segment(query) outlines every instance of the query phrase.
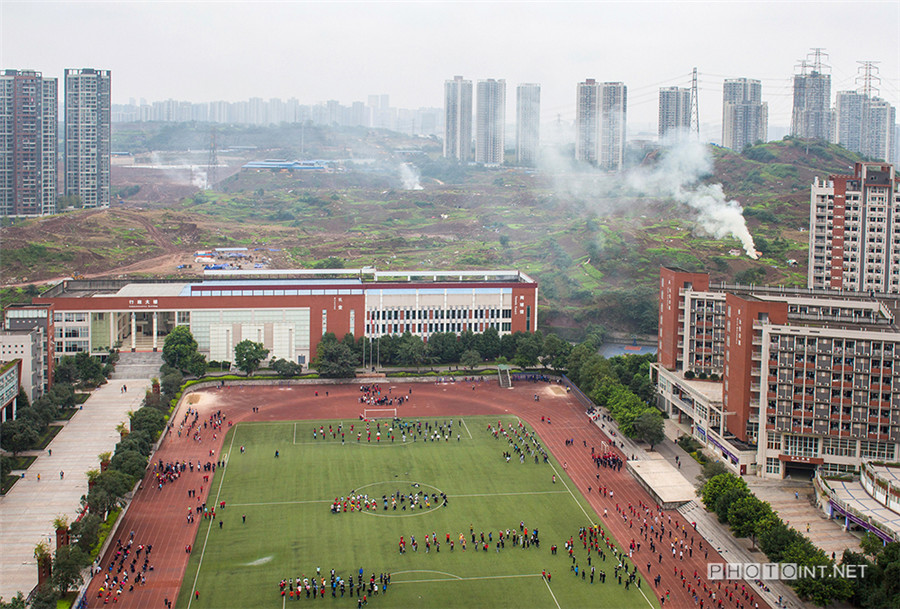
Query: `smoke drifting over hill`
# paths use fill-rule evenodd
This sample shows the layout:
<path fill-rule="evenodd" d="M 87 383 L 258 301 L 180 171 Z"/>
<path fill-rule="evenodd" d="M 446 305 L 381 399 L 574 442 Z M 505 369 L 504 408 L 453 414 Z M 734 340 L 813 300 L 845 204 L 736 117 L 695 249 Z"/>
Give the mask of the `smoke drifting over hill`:
<path fill-rule="evenodd" d="M 720 184 L 705 184 L 700 181 L 713 172 L 712 159 L 707 147 L 692 138 L 683 137 L 664 146 L 658 162 L 651 166 L 634 168 L 623 175 L 613 175 L 584 165 L 575 166 L 552 153 L 542 157 L 543 169 L 553 175 L 557 190 L 583 200 L 597 213 L 615 211 L 625 204 L 632 208 L 640 198 L 668 199 L 676 201 L 691 212 L 691 218 L 703 232 L 717 239 L 732 236 L 740 241 L 747 255 L 754 259 L 758 257 L 752 237 L 746 225 L 741 204 L 726 197 Z"/>
<path fill-rule="evenodd" d="M 420 183 L 419 169 L 411 163 L 404 163 L 399 166 L 399 171 L 404 190 L 422 190 L 423 188 Z"/>

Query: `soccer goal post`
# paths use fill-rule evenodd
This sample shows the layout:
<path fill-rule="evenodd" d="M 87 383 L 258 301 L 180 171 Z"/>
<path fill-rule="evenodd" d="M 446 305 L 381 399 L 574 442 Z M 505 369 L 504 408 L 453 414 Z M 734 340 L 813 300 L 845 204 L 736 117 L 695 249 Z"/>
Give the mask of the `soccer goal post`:
<path fill-rule="evenodd" d="M 381 409 L 364 409 L 363 417 L 367 420 L 388 419 L 392 419 L 397 418 L 397 408 L 383 408 Z"/>

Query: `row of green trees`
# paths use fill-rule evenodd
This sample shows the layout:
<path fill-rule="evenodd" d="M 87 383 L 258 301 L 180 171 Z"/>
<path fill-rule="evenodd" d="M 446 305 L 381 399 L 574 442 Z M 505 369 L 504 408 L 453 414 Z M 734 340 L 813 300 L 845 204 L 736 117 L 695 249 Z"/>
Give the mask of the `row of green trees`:
<path fill-rule="evenodd" d="M 651 448 L 664 440 L 664 422 L 660 411 L 650 404 L 654 398 L 654 389 L 649 377 L 649 366 L 656 358 L 652 355 L 633 355 L 605 358 L 599 355 L 592 341 L 586 341 L 573 348 L 567 360 L 569 378 L 597 405 L 607 409 L 618 424 L 620 431 L 628 437 L 649 443 Z"/>
<path fill-rule="evenodd" d="M 208 365 L 205 356 L 199 353 L 198 345 L 187 326 L 176 326 L 167 336 L 164 342 L 162 355 L 165 366 L 161 371 L 163 377 L 174 372 L 185 374 L 196 377 L 202 377 L 207 373 Z M 234 350 L 235 364 L 239 369 L 249 375 L 253 374 L 259 368 L 262 361 L 268 357 L 269 352 L 262 344 L 247 340 L 243 340 L 236 345 Z"/>
<path fill-rule="evenodd" d="M 573 347 L 555 335 L 544 336 L 540 331 L 533 333 L 518 332 L 501 336 L 496 329 L 490 328 L 484 332 L 477 334 L 471 331 L 465 331 L 458 335 L 453 332 L 432 334 L 427 341 L 409 332 L 397 335 L 386 335 L 375 339 L 355 338 L 349 333 L 339 340 L 333 333 L 326 333 L 318 346 L 315 368 L 324 377 L 336 378 L 353 376 L 354 369 L 376 363 L 382 366 L 404 366 L 415 367 L 456 364 L 472 369 L 485 362 L 511 363 L 522 368 L 544 367 L 561 373 L 566 367 L 566 358 Z"/>
<path fill-rule="evenodd" d="M 801 533 L 790 527 L 773 511 L 769 503 L 755 497 L 743 479 L 729 472 L 719 474 L 708 479 L 699 490 L 701 497 L 707 509 L 716 514 L 720 522 L 728 523 L 737 537 L 749 537 L 771 561 L 825 569 L 815 577 L 803 577 L 788 581 L 800 597 L 823 607 L 834 601 L 840 602 L 850 599 L 854 593 L 854 587 L 849 580 L 835 577 L 833 569 L 835 562 Z M 879 607 L 897 606 L 885 604 Z"/>
<path fill-rule="evenodd" d="M 73 356 L 65 356 L 60 359 L 59 363 L 54 366 L 54 382 L 77 385 L 82 388 L 91 389 L 103 384 L 112 373 L 119 354 L 115 351 L 111 351 L 106 357 L 105 363 L 98 358 L 90 355 L 86 352 L 80 352 Z"/>
<path fill-rule="evenodd" d="M 864 576 L 852 579 L 853 593 L 849 601 L 854 605 L 866 609 L 882 609 L 888 607 L 900 607 L 900 543 L 894 542 L 884 544 L 880 538 L 871 533 L 866 533 L 860 544 L 862 552 L 843 551 L 842 564 L 865 566 Z"/>

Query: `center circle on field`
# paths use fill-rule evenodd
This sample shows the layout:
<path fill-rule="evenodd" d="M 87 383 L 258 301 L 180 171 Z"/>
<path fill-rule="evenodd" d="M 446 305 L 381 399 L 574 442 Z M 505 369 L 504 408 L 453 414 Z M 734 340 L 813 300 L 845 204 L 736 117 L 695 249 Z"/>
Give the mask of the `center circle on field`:
<path fill-rule="evenodd" d="M 441 507 L 440 493 L 443 492 L 438 487 L 425 483 L 407 480 L 377 481 L 353 489 L 354 494 L 366 494 L 375 499 L 378 506 L 377 511 L 363 510 L 359 512 L 364 515 L 381 517 L 396 518 L 418 516 L 427 514 Z M 384 510 L 382 496 L 386 496 L 389 500 L 398 491 L 406 498 L 410 494 L 429 492 L 430 507 L 424 507 L 424 500 L 420 495 L 419 502 L 423 507 L 410 509 L 408 498 L 401 504 L 398 499 L 398 507 L 396 511 L 392 509 L 389 501 L 388 510 Z M 432 495 L 439 496 L 437 501 L 431 499 Z M 404 505 L 407 509 L 403 510 Z"/>

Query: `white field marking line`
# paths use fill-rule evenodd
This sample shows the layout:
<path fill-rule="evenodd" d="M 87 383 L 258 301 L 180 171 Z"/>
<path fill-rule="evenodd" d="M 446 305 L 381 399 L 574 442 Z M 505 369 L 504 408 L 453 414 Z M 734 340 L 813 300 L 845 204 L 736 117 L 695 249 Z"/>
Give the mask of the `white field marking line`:
<path fill-rule="evenodd" d="M 642 588 L 638 588 L 642 595 L 648 603 L 649 606 L 653 609 L 653 605 L 649 599 L 644 592 Z"/>
<path fill-rule="evenodd" d="M 552 598 L 558 609 L 561 609 L 559 604 L 555 596 L 555 595 L 549 585 L 549 583 L 546 579 L 546 578 L 542 576 L 542 580 L 543 580 L 547 588 L 550 593 Z"/>
<path fill-rule="evenodd" d="M 435 573 L 443 575 L 460 580 L 464 578 L 450 573 L 433 570 L 405 570 L 403 571 L 392 572 L 392 575 L 404 574 L 409 573 Z M 413 580 L 410 581 L 405 583 L 413 583 Z"/>
<path fill-rule="evenodd" d="M 453 495 L 453 499 L 460 498 L 485 497 L 502 496 L 534 495 L 557 494 L 567 494 L 566 490 L 562 490 L 558 491 L 540 491 L 518 492 L 496 493 L 472 494 Z"/>
<path fill-rule="evenodd" d="M 592 518 L 587 512 L 572 492 L 568 485 L 566 481 L 566 477 L 559 475 L 558 471 L 551 461 L 550 463 L 551 467 L 566 489 L 570 495 L 584 514 L 592 526 L 596 524 Z"/>
<path fill-rule="evenodd" d="M 286 598 L 285 596 L 281 597 L 283 598 L 283 609 L 286 607 Z"/>
<path fill-rule="evenodd" d="M 322 499 L 324 500 L 305 500 L 291 501 L 269 502 L 245 503 L 234 503 L 232 507 L 260 506 L 283 505 L 311 504 L 328 503 L 334 502 L 332 500 Z"/>
<path fill-rule="evenodd" d="M 559 474 L 552 462 L 550 462 L 551 467 L 562 482 L 573 499 L 585 515 L 592 526 L 596 524 L 590 516 L 589 516 L 584 508 L 574 495 L 566 482 L 565 477 L 557 475 Z M 650 607 L 653 608 L 653 605 L 642 589 L 638 587 L 638 589 L 644 597 Z M 619 549 L 622 550 L 621 546 L 617 542 L 616 544 Z M 611 529 L 607 532 L 611 533 Z M 609 529 L 608 525 L 606 529 Z M 633 563 L 633 559 L 630 559 Z"/>
<path fill-rule="evenodd" d="M 454 581 L 465 581 L 486 580 L 505 579 L 526 578 L 541 577 L 541 574 L 522 574 L 510 575 L 488 576 L 466 577 L 461 577 L 444 573 L 454 579 L 447 578 L 415 580 L 391 582 L 391 585 L 428 583 Z M 397 574 L 395 571 L 392 576 Z"/>
<path fill-rule="evenodd" d="M 294 422 L 293 429 L 293 444 L 295 445 L 297 444 L 296 440 L 297 422 Z"/>
<path fill-rule="evenodd" d="M 213 522 L 210 521 L 204 541 L 203 547 L 198 565 L 197 570 L 193 584 L 193 590 L 197 590 L 196 586 L 199 579 L 199 575 L 208 542 L 209 533 L 212 528 Z M 218 505 L 221 489 L 227 470 L 227 465 L 226 468 L 222 473 L 222 475 L 213 506 Z M 229 455 L 232 451 L 235 437 L 237 432 L 237 428 L 235 428 L 229 449 Z M 193 592 L 190 592 L 187 609 L 190 609 L 191 604 L 194 596 Z"/>
<path fill-rule="evenodd" d="M 545 491 L 523 492 L 495 493 L 473 494 L 454 495 L 453 499 L 464 498 L 484 497 L 507 496 L 534 495 L 557 494 L 566 494 L 570 491 L 563 490 L 559 491 Z M 307 504 L 332 503 L 334 500 L 324 499 L 322 500 L 304 500 L 250 503 L 235 503 L 231 505 L 234 507 L 255 506 L 290 505 Z M 364 511 L 360 513 L 368 513 Z"/>
<path fill-rule="evenodd" d="M 469 439 L 473 439 L 473 437 L 464 419 L 461 418 L 460 421 L 461 420 L 463 425 L 466 429 L 468 436 L 469 434 Z"/>

